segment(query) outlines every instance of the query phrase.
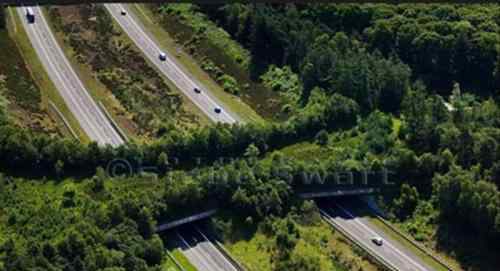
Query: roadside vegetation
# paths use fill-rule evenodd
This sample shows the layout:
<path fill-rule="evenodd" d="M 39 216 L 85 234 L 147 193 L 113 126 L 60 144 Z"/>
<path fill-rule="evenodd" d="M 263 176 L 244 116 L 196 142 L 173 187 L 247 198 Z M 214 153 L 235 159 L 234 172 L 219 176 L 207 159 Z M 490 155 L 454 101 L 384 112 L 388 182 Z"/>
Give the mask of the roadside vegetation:
<path fill-rule="evenodd" d="M 58 135 L 58 128 L 56 124 L 49 115 L 46 108 L 42 108 L 42 95 L 40 90 L 34 82 L 30 75 L 20 54 L 15 44 L 10 37 L 7 30 L 4 29 L 0 31 L 0 38 L 2 42 L 0 45 L 0 50 L 9 53 L 0 55 L 0 90 L 4 96 L 8 98 L 9 102 L 9 109 L 10 115 L 14 118 L 17 125 L 31 130 L 35 132 L 39 132 L 54 135 Z"/>
<path fill-rule="evenodd" d="M 366 259 L 353 248 L 348 241 L 322 220 L 314 203 L 310 201 L 303 201 L 299 207 L 283 218 L 275 217 L 270 217 L 261 222 L 255 222 L 252 217 L 245 218 L 229 214 L 220 216 L 213 219 L 212 226 L 222 240 L 225 246 L 236 259 L 249 271 L 266 270 L 335 270 L 339 271 L 356 270 L 381 270 L 375 265 Z"/>
<path fill-rule="evenodd" d="M 384 190 L 378 203 L 391 220 L 413 237 L 449 260 L 460 270 L 497 270 L 500 233 L 500 111 L 496 83 L 498 15 L 498 5 L 307 5 L 229 4 L 205 6 L 167 4 L 155 7 L 183 33 L 186 22 L 176 23 L 175 19 L 190 13 L 185 21 L 203 20 L 197 31 L 204 34 L 218 25 L 227 31 L 226 42 L 238 42 L 247 52 L 236 65 L 274 91 L 289 114 L 284 121 L 228 125 L 216 124 L 199 129 L 184 130 L 172 127 L 151 144 L 127 144 L 115 149 L 34 135 L 14 126 L 0 107 L 0 164 L 5 172 L 21 175 L 37 171 L 40 177 L 32 181 L 2 176 L 0 217 L 1 227 L 0 261 L 3 265 L 25 263 L 27 269 L 34 265 L 24 257 L 37 250 L 27 246 L 47 242 L 58 246 L 55 266 L 80 266 L 78 260 L 109 250 L 111 260 L 125 255 L 149 271 L 158 268 L 165 257 L 155 249 L 152 259 L 144 248 L 161 248 L 154 235 L 143 235 L 155 221 L 198 210 L 210 201 L 230 215 L 214 221 L 213 226 L 233 253 L 250 268 L 291 271 L 362 268 L 372 268 L 359 251 L 349 249 L 339 252 L 344 243 L 318 222 L 304 221 L 318 213 L 302 218 L 299 210 L 315 209 L 297 197 L 297 193 L 309 189 L 322 189 L 335 184 L 329 179 L 307 178 L 303 176 L 325 176 L 336 172 L 389 169 L 394 185 Z M 158 168 L 157 180 L 140 175 L 110 178 L 101 171 L 114 158 L 124 158 L 134 165 L 152 165 Z M 86 224 L 83 232 L 95 238 L 84 243 L 83 253 L 66 255 L 66 233 L 61 224 L 74 225 L 75 221 Z M 123 212 L 128 225 L 126 237 L 112 238 L 125 230 L 110 218 Z M 36 196 L 52 185 L 70 187 L 57 190 L 54 195 Z M 103 267 L 136 268 L 122 266 L 129 261 L 106 262 Z M 132 250 L 121 242 L 131 237 L 140 247 Z M 122 206 L 122 211 L 103 212 L 109 217 L 95 210 L 110 208 L 115 205 Z M 53 223 L 45 217 L 60 218 L 67 223 Z M 78 174 L 83 181 L 64 180 Z M 241 52 L 228 49 L 229 54 Z"/>
<path fill-rule="evenodd" d="M 0 45 L 1 51 L 6 53 L 0 54 L 0 71 L 3 88 L 2 93 L 8 100 L 9 115 L 13 118 L 13 122 L 20 127 L 38 133 L 43 133 L 52 136 L 60 136 L 72 138 L 73 136 L 56 110 L 59 110 L 66 119 L 81 141 L 85 139 L 78 124 L 62 101 L 62 97 L 59 96 L 55 87 L 51 84 L 47 74 L 40 65 L 39 61 L 30 44 L 16 14 L 10 9 L 5 9 L 5 20 L 0 28 L 0 34 L 2 42 Z"/>
<path fill-rule="evenodd" d="M 209 91 L 217 97 L 223 104 L 226 107 L 237 115 L 244 122 L 262 122 L 263 118 L 257 113 L 237 95 L 233 95 L 225 91 L 207 72 L 203 70 L 199 63 L 186 50 L 174 37 L 174 33 L 170 33 L 162 26 L 161 17 L 156 13 L 155 9 L 149 8 L 148 4 L 129 4 L 128 8 L 133 12 L 135 17 L 144 25 L 147 30 L 155 39 L 161 48 L 172 55 L 175 61 L 179 62 L 188 73 L 204 84 L 202 85 L 207 88 L 205 91 Z"/>
<path fill-rule="evenodd" d="M 122 126 L 135 135 L 142 139 L 154 138 L 161 135 L 172 126 L 178 126 L 184 128 L 200 126 L 205 119 L 192 112 L 193 107 L 188 111 L 184 98 L 170 86 L 162 76 L 146 61 L 141 53 L 113 22 L 112 18 L 101 5 L 81 5 L 77 6 L 66 6 L 50 7 L 49 14 L 54 25 L 65 45 L 70 48 L 72 57 L 76 59 L 81 67 L 89 72 L 88 81 L 96 81 L 94 84 L 99 91 L 93 95 L 104 94 L 107 99 L 97 98 L 104 101 Z"/>
<path fill-rule="evenodd" d="M 197 6 L 192 4 L 168 4 L 154 5 L 145 5 L 155 21 L 175 39 L 176 43 L 183 47 L 196 61 L 201 68 L 229 94 L 235 95 L 266 120 L 282 120 L 286 118 L 286 114 L 281 114 L 279 96 L 260 83 L 257 79 L 251 78 L 249 72 L 251 60 L 249 52 L 231 38 L 227 32 L 220 28 L 199 11 Z"/>

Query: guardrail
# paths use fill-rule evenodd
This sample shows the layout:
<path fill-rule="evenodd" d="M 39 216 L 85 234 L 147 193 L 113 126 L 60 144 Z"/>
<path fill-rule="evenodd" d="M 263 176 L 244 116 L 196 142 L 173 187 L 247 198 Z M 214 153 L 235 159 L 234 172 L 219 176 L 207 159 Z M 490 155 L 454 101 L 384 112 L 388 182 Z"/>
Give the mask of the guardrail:
<path fill-rule="evenodd" d="M 112 125 L 125 142 L 129 141 L 128 140 L 128 137 L 115 121 L 102 103 L 100 100 L 98 103 L 98 105 L 101 110 L 105 115 L 107 119 L 111 122 Z"/>
<path fill-rule="evenodd" d="M 242 264 L 237 261 L 223 245 L 223 244 L 219 242 L 216 238 L 214 243 L 216 246 L 221 252 L 233 265 L 237 270 L 242 271 L 246 271 L 246 270 Z"/>
<path fill-rule="evenodd" d="M 446 269 L 450 271 L 454 271 L 455 270 L 433 253 L 426 247 L 419 243 L 415 240 L 397 228 L 384 218 L 384 214 L 367 203 L 368 208 L 375 214 L 376 218 L 380 221 L 396 234 L 402 238 L 409 242 L 418 249 L 425 254 L 430 257 Z"/>
<path fill-rule="evenodd" d="M 79 138 L 76 133 L 70 125 L 68 121 L 67 120 L 54 103 L 50 100 L 48 101 L 49 107 L 50 107 L 55 111 L 58 116 L 63 122 L 63 123 L 65 126 L 70 132 L 75 139 L 79 140 Z"/>
<path fill-rule="evenodd" d="M 366 252 L 374 259 L 386 268 L 391 271 L 399 271 L 398 269 L 393 266 L 387 261 L 378 255 L 370 248 L 359 242 L 339 225 L 336 223 L 334 221 L 330 215 L 324 211 L 320 209 L 320 213 L 322 218 L 329 224 L 336 229 L 349 240 L 354 244 L 362 249 Z"/>
<path fill-rule="evenodd" d="M 181 271 L 187 271 L 175 258 L 167 249 L 166 253 L 167 251 L 167 255 L 174 263 Z"/>
<path fill-rule="evenodd" d="M 242 265 L 224 248 L 223 244 L 218 241 L 217 239 L 213 238 L 213 236 L 208 236 L 201 231 L 197 226 L 196 229 L 204 239 L 214 245 L 223 255 L 231 264 L 234 267 L 239 271 L 246 271 Z"/>

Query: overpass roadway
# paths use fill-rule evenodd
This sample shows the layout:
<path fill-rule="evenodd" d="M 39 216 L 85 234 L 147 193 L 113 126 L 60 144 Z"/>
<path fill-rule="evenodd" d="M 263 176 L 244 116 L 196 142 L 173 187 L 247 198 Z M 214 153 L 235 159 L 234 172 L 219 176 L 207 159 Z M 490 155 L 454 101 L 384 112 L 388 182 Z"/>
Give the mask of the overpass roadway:
<path fill-rule="evenodd" d="M 26 7 L 18 7 L 17 11 L 20 17 L 23 26 L 41 62 L 55 86 L 67 105 L 71 112 L 76 118 L 82 128 L 91 140 L 95 141 L 102 146 L 108 144 L 115 146 L 122 144 L 123 140 L 107 118 L 89 94 L 80 80 L 54 37 L 48 24 L 39 6 L 32 6 L 35 17 L 35 21 L 29 24 L 26 15 Z"/>
<path fill-rule="evenodd" d="M 224 108 L 223 104 L 208 91 L 208 89 L 187 73 L 179 62 L 170 54 L 166 50 L 162 50 L 158 44 L 146 30 L 133 13 L 125 5 L 119 4 L 105 4 L 105 6 L 114 19 L 149 60 L 157 67 L 160 72 L 176 85 L 177 88 L 181 91 L 205 114 L 214 122 L 233 123 L 242 121 L 236 115 L 228 111 L 228 108 Z M 166 53 L 166 58 L 163 62 L 159 57 L 160 52 Z M 216 107 L 222 108 L 222 112 L 218 113 L 214 112 Z M 194 88 L 200 89 L 202 93 L 195 93 Z M 120 12 L 126 11 L 125 16 Z"/>
<path fill-rule="evenodd" d="M 430 267 L 411 251 L 404 247 L 388 235 L 375 226 L 365 217 L 360 216 L 356 212 L 353 207 L 356 203 L 349 201 L 337 201 L 339 202 L 328 203 L 324 202 L 319 205 L 322 216 L 344 232 L 357 243 L 361 245 L 370 252 L 383 259 L 393 270 L 404 271 L 430 271 L 435 269 Z M 379 246 L 372 242 L 372 238 L 379 235 L 383 240 L 383 245 Z"/>

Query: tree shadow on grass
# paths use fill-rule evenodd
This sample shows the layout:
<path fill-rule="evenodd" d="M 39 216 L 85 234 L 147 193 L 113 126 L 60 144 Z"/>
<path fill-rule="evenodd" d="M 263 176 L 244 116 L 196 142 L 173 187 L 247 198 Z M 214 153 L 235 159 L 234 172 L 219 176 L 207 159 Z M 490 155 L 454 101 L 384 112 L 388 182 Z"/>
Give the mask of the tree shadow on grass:
<path fill-rule="evenodd" d="M 483 243 L 479 237 L 477 233 L 473 232 L 466 228 L 461 228 L 453 224 L 448 223 L 439 225 L 436 235 L 437 242 L 436 246 L 438 250 L 443 251 L 457 260 L 460 264 L 463 270 L 479 271 L 495 271 L 499 270 L 500 260 L 498 253 L 500 249 L 499 245 L 494 246 Z"/>

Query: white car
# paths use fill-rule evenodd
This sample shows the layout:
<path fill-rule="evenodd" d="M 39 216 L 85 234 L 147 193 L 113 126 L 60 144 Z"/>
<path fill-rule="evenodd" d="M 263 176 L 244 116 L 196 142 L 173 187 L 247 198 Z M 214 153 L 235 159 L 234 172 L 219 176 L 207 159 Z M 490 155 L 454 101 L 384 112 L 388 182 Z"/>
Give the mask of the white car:
<path fill-rule="evenodd" d="M 126 10 L 125 9 L 121 9 L 120 14 L 124 16 L 127 14 Z"/>
<path fill-rule="evenodd" d="M 378 236 L 374 236 L 373 238 L 372 236 L 372 242 L 379 246 L 382 246 L 383 244 L 383 240 L 382 238 Z"/>
<path fill-rule="evenodd" d="M 164 52 L 160 52 L 159 57 L 159 58 L 161 61 L 165 61 L 166 59 L 166 54 Z"/>

